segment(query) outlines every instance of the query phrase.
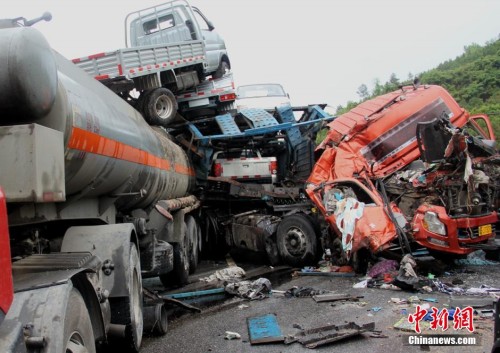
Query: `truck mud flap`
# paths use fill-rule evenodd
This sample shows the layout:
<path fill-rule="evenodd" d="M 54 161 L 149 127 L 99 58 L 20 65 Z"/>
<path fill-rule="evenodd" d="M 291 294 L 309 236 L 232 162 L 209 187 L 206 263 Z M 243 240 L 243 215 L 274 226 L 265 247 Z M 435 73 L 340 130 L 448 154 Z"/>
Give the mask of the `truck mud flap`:
<path fill-rule="evenodd" d="M 88 226 L 81 226 L 69 228 L 64 237 L 61 248 L 61 252 L 87 251 L 100 258 L 103 263 L 105 276 L 102 277 L 104 288 L 110 291 L 110 297 L 124 297 L 128 295 L 128 276 L 126 275 L 129 264 L 129 250 L 131 242 L 137 243 L 135 229 L 132 224 L 114 224 L 112 225 Z M 110 270 L 108 274 L 106 268 Z"/>

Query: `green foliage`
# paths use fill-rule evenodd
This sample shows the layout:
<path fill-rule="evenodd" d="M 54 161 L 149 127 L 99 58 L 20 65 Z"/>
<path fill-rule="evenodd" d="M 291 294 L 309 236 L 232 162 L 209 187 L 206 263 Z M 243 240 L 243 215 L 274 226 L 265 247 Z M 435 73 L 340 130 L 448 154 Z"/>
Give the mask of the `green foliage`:
<path fill-rule="evenodd" d="M 414 77 L 419 77 L 421 84 L 434 84 L 442 86 L 449 91 L 458 103 L 472 114 L 477 114 L 481 113 L 489 115 L 498 141 L 500 137 L 500 38 L 487 42 L 484 46 L 474 43 L 464 47 L 464 53 L 456 58 L 442 63 L 435 68 L 416 75 L 409 73 L 407 81 L 401 82 L 393 72 L 388 81 L 382 84 L 380 80 L 376 78 L 371 94 L 361 89 L 364 84 L 358 90 L 361 100 L 357 102 L 348 101 L 346 107 L 338 106 L 337 115 L 347 112 L 363 101 L 398 89 L 399 85 L 411 85 Z"/>
<path fill-rule="evenodd" d="M 459 104 L 473 114 L 483 113 L 489 115 L 497 138 L 500 137 L 500 39 L 488 43 L 483 47 L 476 44 L 472 44 L 464 48 L 464 53 L 455 59 L 441 64 L 436 68 L 423 73 L 420 75 L 422 82 L 430 84 L 437 84 L 446 88 Z"/>

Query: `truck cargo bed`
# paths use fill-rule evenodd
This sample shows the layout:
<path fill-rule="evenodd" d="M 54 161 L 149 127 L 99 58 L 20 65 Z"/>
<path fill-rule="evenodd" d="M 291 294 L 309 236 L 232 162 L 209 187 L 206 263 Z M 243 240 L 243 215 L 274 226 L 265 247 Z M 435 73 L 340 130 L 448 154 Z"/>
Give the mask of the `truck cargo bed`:
<path fill-rule="evenodd" d="M 99 80 L 105 80 L 123 77 L 124 78 L 130 79 L 151 74 L 197 64 L 203 64 L 205 59 L 203 42 L 199 40 L 195 40 L 164 45 L 157 45 L 137 47 L 120 49 L 112 52 L 100 53 L 72 60 L 75 64 L 92 76 Z"/>

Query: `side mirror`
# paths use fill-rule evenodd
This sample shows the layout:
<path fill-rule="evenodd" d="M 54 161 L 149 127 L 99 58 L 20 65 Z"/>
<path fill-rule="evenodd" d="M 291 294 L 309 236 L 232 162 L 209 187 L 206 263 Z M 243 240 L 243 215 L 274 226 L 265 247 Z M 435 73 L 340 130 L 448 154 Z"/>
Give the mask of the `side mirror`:
<path fill-rule="evenodd" d="M 209 31 L 211 31 L 215 29 L 215 28 L 212 22 L 211 21 L 207 21 L 207 23 Z"/>
<path fill-rule="evenodd" d="M 49 12 L 44 12 L 42 16 L 39 17 L 28 21 L 26 19 L 24 22 L 24 26 L 26 26 L 26 27 L 34 25 L 34 24 L 43 20 L 44 21 L 51 21 L 52 17 L 51 13 Z"/>

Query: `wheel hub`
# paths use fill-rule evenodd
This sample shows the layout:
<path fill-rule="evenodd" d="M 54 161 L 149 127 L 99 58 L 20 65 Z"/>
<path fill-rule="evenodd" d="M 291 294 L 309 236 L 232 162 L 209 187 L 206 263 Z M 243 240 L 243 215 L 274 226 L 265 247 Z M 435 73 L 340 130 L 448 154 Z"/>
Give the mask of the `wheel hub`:
<path fill-rule="evenodd" d="M 155 108 L 157 116 L 161 118 L 161 119 L 165 119 L 171 115 L 173 108 L 168 97 L 167 97 L 163 95 L 159 97 L 158 98 L 155 103 Z"/>
<path fill-rule="evenodd" d="M 85 345 L 82 337 L 76 332 L 75 332 L 71 335 L 70 339 L 67 344 L 65 352 L 68 353 L 88 353 L 89 351 Z"/>
<path fill-rule="evenodd" d="M 286 247 L 289 253 L 294 256 L 301 256 L 305 253 L 307 246 L 307 240 L 306 235 L 298 228 L 294 227 L 289 229 L 286 238 Z"/>

